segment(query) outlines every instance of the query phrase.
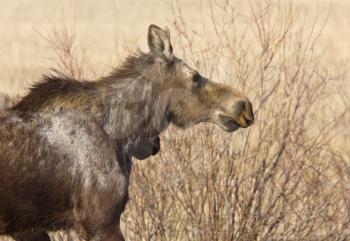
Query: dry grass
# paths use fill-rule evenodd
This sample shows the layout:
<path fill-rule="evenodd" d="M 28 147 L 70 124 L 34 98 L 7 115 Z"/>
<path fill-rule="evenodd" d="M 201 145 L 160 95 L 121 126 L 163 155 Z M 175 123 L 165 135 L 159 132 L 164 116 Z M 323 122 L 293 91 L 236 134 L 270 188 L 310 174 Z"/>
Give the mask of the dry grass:
<path fill-rule="evenodd" d="M 202 125 L 183 131 L 172 128 L 162 135 L 162 149 L 159 155 L 146 161 L 135 163 L 131 180 L 130 193 L 131 199 L 123 216 L 123 229 L 127 240 L 223 240 L 350 240 L 350 198 L 349 193 L 350 169 L 349 124 L 350 118 L 349 105 L 350 91 L 346 89 L 346 64 L 330 61 L 325 46 L 319 42 L 322 37 L 327 16 L 305 16 L 305 9 L 291 1 L 250 1 L 244 14 L 236 10 L 236 5 L 228 1 L 211 2 L 196 12 L 201 20 L 195 27 L 187 20 L 181 3 L 170 4 L 172 36 L 175 53 L 207 76 L 217 81 L 229 83 L 241 90 L 252 100 L 257 120 L 253 126 L 230 135 L 211 125 Z M 56 58 L 53 67 L 76 77 L 83 77 L 92 71 L 90 65 L 83 62 L 78 47 L 74 45 L 74 35 L 54 29 L 48 40 L 54 48 Z M 53 234 L 56 240 L 76 240 L 61 234 Z"/>

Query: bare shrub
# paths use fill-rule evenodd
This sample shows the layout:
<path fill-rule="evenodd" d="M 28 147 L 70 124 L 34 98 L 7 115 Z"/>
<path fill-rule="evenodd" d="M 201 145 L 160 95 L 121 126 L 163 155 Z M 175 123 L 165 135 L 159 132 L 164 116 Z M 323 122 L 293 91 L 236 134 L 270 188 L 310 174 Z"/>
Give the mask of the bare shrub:
<path fill-rule="evenodd" d="M 201 12 L 201 16 L 209 16 L 202 29 L 193 30 L 177 4 L 173 5 L 174 18 L 172 27 L 177 31 L 176 42 L 181 42 L 174 49 L 183 49 L 179 55 L 206 72 L 208 76 L 240 87 L 253 101 L 257 120 L 253 128 L 228 136 L 212 126 L 205 126 L 183 133 L 173 129 L 163 136 L 161 154 L 149 161 L 138 163 L 134 166 L 130 191 L 131 199 L 124 217 L 124 231 L 128 240 L 347 240 L 350 234 L 349 223 L 349 197 L 347 193 L 348 174 L 344 153 L 333 148 L 332 143 L 340 138 L 339 123 L 344 116 L 344 109 L 332 110 L 329 106 L 338 96 L 329 90 L 342 77 L 341 72 L 331 72 L 323 58 L 324 50 L 316 44 L 323 29 L 316 29 L 315 22 L 324 20 L 315 18 L 313 22 L 303 19 L 301 9 L 290 2 L 268 1 L 251 1 L 248 15 L 237 14 L 233 5 L 229 1 L 222 3 L 209 2 L 209 13 Z M 199 41 L 205 41 L 205 47 L 199 45 Z"/>
<path fill-rule="evenodd" d="M 52 64 L 52 71 L 58 71 L 72 78 L 81 79 L 85 77 L 88 65 L 82 49 L 76 46 L 76 36 L 75 23 L 68 27 L 63 18 L 60 26 L 55 25 L 55 24 L 50 22 L 50 30 L 45 33 L 38 32 L 41 37 L 45 39 L 52 52 L 52 56 L 51 60 Z"/>

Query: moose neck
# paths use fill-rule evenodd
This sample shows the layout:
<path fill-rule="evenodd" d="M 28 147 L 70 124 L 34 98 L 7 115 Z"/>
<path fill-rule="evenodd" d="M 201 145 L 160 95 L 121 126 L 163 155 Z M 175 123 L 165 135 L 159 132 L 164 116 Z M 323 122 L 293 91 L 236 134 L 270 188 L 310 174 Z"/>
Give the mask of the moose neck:
<path fill-rule="evenodd" d="M 127 58 L 124 64 L 109 75 L 97 81 L 79 81 L 63 76 L 44 76 L 41 82 L 36 84 L 31 88 L 30 93 L 12 108 L 23 118 L 29 118 L 37 113 L 46 112 L 57 112 L 68 111 L 80 113 L 92 119 L 96 122 L 109 134 L 111 138 L 122 140 L 127 139 L 132 141 L 140 137 L 152 137 L 157 135 L 167 127 L 166 110 L 169 98 L 160 90 L 160 78 L 157 68 L 149 68 L 154 63 L 148 54 L 138 53 Z"/>
<path fill-rule="evenodd" d="M 128 77 L 121 79 L 115 79 L 111 76 L 98 81 L 98 87 L 103 97 L 103 102 L 107 105 L 105 121 L 103 126 L 105 130 L 111 137 L 132 140 L 145 137 L 152 137 L 160 134 L 169 124 L 166 117 L 167 102 L 166 97 L 160 98 L 156 92 L 157 87 L 155 83 L 144 75 L 143 76 L 133 77 Z"/>

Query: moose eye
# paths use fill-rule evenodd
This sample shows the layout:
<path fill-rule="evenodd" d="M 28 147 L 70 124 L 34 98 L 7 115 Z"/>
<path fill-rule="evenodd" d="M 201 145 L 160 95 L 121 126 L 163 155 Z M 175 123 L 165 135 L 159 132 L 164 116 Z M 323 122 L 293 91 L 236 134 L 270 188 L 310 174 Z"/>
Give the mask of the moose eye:
<path fill-rule="evenodd" d="M 202 79 L 200 75 L 197 73 L 193 75 L 192 80 L 194 83 L 200 84 Z"/>

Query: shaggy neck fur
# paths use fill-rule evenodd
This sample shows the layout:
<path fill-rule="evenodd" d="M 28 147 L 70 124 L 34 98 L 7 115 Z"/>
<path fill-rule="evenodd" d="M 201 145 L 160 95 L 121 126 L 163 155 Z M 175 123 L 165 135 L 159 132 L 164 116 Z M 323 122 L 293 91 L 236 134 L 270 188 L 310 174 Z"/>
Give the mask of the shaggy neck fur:
<path fill-rule="evenodd" d="M 34 114 L 39 112 L 56 111 L 76 111 L 83 113 L 92 118 L 114 139 L 123 139 L 134 140 L 141 137 L 145 137 L 156 136 L 167 127 L 168 123 L 166 116 L 168 101 L 167 95 L 162 95 L 160 99 L 157 82 L 162 80 L 162 75 L 158 69 L 154 67 L 157 63 L 154 62 L 154 58 L 150 54 L 138 53 L 127 58 L 126 62 L 108 76 L 101 79 L 95 82 L 79 81 L 62 76 L 44 76 L 43 80 L 32 87 L 29 92 L 13 109 L 19 113 L 22 117 L 27 118 Z"/>

